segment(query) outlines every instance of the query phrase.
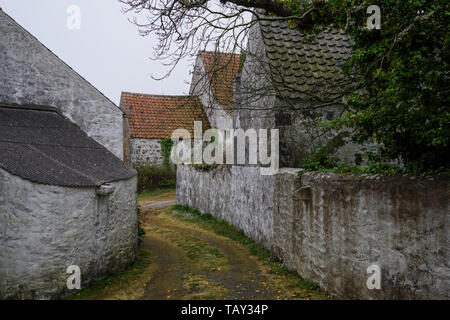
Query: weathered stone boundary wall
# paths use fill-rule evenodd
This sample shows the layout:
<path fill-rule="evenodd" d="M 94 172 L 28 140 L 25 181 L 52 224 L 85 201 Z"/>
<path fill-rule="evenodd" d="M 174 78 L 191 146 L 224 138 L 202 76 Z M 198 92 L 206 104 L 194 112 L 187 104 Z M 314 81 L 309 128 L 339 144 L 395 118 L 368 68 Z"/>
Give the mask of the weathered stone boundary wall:
<path fill-rule="evenodd" d="M 158 166 L 162 165 L 163 161 L 163 157 L 161 151 L 161 147 L 160 143 L 161 139 L 140 139 L 136 138 L 131 140 L 130 152 L 131 154 L 131 165 L 133 166 L 147 164 L 151 165 Z"/>
<path fill-rule="evenodd" d="M 178 166 L 177 189 L 177 203 L 194 207 L 231 223 L 270 250 L 285 263 L 288 268 L 317 283 L 331 294 L 340 297 L 363 299 L 450 299 L 449 222 L 449 179 L 441 177 L 437 178 L 391 177 L 379 175 L 349 175 L 326 173 L 303 173 L 301 180 L 297 178 L 298 169 L 282 169 L 275 176 L 261 176 L 257 167 L 221 166 L 207 173 L 185 165 Z M 381 289 L 368 290 L 366 283 L 370 275 L 366 269 L 374 263 L 381 268 Z"/>
<path fill-rule="evenodd" d="M 81 276 L 81 288 L 85 288 L 92 282 L 123 270 L 134 261 L 137 253 L 137 201 L 136 196 L 137 178 L 114 182 L 103 188 L 69 188 L 36 184 L 29 182 L 0 169 L 0 299 L 57 299 L 74 292 L 67 289 L 66 282 L 69 276 L 66 271 L 70 265 L 80 266 Z"/>

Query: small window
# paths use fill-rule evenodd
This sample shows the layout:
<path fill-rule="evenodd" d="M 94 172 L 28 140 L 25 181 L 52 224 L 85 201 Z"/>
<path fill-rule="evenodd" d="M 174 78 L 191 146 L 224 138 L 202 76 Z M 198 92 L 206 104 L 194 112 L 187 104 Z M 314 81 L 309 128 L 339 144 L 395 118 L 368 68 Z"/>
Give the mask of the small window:
<path fill-rule="evenodd" d="M 275 125 L 278 126 L 286 126 L 291 125 L 291 115 L 287 113 L 279 112 L 281 113 L 277 113 L 275 117 Z"/>
<path fill-rule="evenodd" d="M 332 111 L 328 111 L 326 115 L 327 120 L 332 120 L 334 117 L 334 112 Z"/>

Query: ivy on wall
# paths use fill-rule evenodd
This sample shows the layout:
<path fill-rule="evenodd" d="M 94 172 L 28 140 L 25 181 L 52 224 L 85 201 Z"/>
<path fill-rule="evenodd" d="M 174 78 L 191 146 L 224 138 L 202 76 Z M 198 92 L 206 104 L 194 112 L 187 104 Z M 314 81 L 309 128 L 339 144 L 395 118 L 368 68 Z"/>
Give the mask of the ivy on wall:
<path fill-rule="evenodd" d="M 163 138 L 165 139 L 161 139 L 160 144 L 161 148 L 161 152 L 163 160 L 163 167 L 167 169 L 170 169 L 171 165 L 170 160 L 171 150 L 173 145 L 173 141 L 169 138 Z"/>
<path fill-rule="evenodd" d="M 353 55 L 344 67 L 348 73 L 358 75 L 359 89 L 349 94 L 346 100 L 347 113 L 332 124 L 338 127 L 349 127 L 354 129 L 357 142 L 376 141 L 380 147 L 380 156 L 401 160 L 409 171 L 444 171 L 449 167 L 448 155 L 450 151 L 450 83 L 449 79 L 450 71 L 450 2 L 446 0 L 404 0 L 400 1 L 386 0 L 319 0 L 309 1 L 287 0 L 282 2 L 291 9 L 292 16 L 304 17 L 293 19 L 292 25 L 297 25 L 301 31 L 309 31 L 313 34 L 319 32 L 323 26 L 333 24 L 335 28 L 342 28 L 354 40 Z M 364 23 L 370 14 L 365 10 L 376 4 L 381 12 L 381 23 L 378 29 L 365 28 Z"/>

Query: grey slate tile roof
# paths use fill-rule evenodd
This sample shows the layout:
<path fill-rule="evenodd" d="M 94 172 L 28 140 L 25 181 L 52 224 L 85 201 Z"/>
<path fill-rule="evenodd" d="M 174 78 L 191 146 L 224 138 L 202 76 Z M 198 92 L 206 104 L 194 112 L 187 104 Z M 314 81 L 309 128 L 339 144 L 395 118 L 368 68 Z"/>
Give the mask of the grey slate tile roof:
<path fill-rule="evenodd" d="M 287 21 L 271 21 L 261 20 L 260 26 L 266 52 L 273 75 L 273 79 L 285 94 L 293 98 L 301 96 L 301 92 L 313 92 L 319 89 L 323 90 L 327 85 L 330 92 L 345 88 L 333 88 L 334 85 L 340 82 L 348 82 L 349 78 L 343 73 L 341 66 L 351 57 L 352 47 L 353 44 L 349 36 L 341 30 L 326 29 L 314 37 L 313 41 L 305 43 L 303 40 L 305 36 L 298 31 L 289 27 Z"/>
<path fill-rule="evenodd" d="M 68 187 L 91 187 L 98 186 L 104 183 L 131 178 L 136 175 L 135 171 L 124 165 L 122 161 L 97 142 L 92 139 L 76 125 L 58 113 L 55 108 L 35 106 L 13 106 L 0 104 L 0 167 L 12 174 L 36 183 Z"/>

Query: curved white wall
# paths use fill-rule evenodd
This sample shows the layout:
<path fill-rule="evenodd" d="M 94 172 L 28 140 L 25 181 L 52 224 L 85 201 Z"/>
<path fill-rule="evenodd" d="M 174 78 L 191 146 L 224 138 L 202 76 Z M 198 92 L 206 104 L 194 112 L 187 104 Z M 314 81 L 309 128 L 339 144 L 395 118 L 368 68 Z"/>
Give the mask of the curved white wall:
<path fill-rule="evenodd" d="M 97 188 L 68 188 L 36 184 L 22 179 L 0 169 L 0 299 L 55 299 L 70 293 L 66 286 L 66 281 L 69 275 L 65 273 L 69 265 L 78 265 L 81 270 L 82 288 L 95 280 L 123 269 L 135 260 L 137 249 L 137 220 L 136 177 L 126 180 L 111 183 L 112 193 L 101 196 L 97 195 Z"/>

